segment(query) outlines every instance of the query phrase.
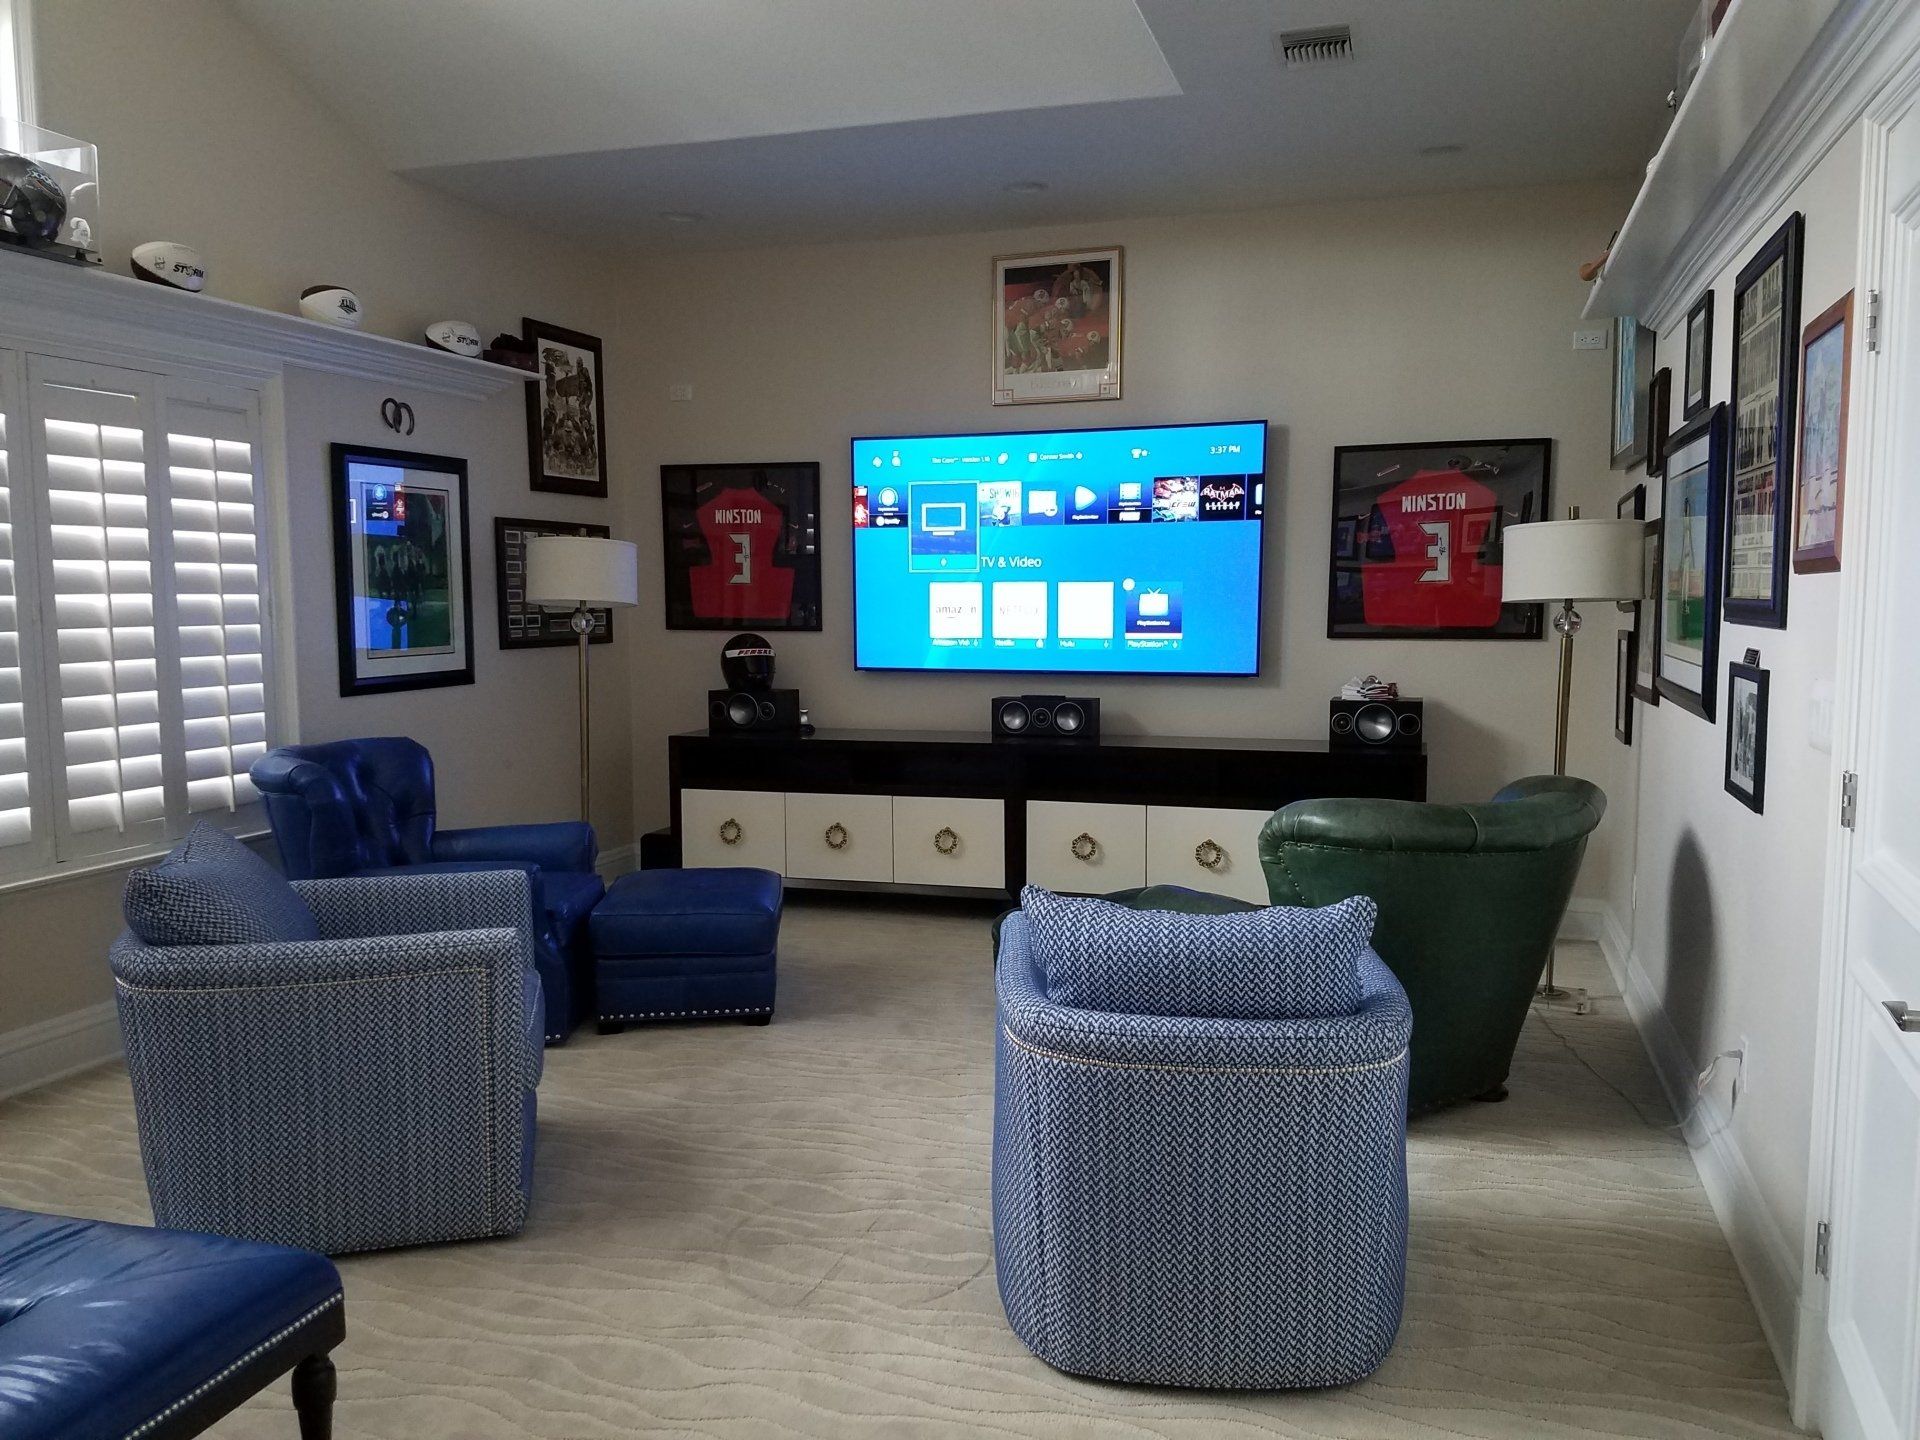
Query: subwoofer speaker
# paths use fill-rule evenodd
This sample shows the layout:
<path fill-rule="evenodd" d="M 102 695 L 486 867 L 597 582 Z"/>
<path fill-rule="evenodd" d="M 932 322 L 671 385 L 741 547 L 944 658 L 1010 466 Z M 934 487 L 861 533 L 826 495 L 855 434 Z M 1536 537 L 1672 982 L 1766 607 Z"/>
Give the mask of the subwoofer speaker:
<path fill-rule="evenodd" d="M 776 689 L 760 691 L 734 690 L 710 690 L 709 695 L 709 733 L 717 735 L 754 731 L 797 731 L 802 727 L 798 689 Z"/>
<path fill-rule="evenodd" d="M 1099 732 L 1100 700 L 1096 697 L 1075 697 L 1055 695 L 999 696 L 992 701 L 992 733 L 995 739 L 1056 739 L 1097 740 Z"/>
<path fill-rule="evenodd" d="M 1419 699 L 1353 700 L 1335 698 L 1330 703 L 1330 743 L 1334 748 L 1359 749 L 1418 750 L 1422 746 L 1424 727 L 1423 701 Z"/>

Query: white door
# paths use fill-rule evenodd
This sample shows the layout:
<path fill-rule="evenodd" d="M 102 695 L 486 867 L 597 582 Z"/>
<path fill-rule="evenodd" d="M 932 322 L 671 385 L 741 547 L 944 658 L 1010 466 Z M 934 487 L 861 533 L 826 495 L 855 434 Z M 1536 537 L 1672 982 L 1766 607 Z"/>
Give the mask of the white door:
<path fill-rule="evenodd" d="M 1911 627 L 1920 610 L 1920 456 L 1920 111 L 1911 111 L 1889 134 L 1884 215 L 1868 218 L 1883 234 L 1881 351 L 1870 355 L 1855 335 L 1854 396 L 1871 387 L 1873 444 L 1855 463 L 1872 467 L 1860 510 L 1846 517 L 1845 571 L 1854 571 L 1845 612 L 1856 617 L 1860 646 L 1847 675 L 1857 699 L 1851 741 L 1857 791 L 1854 834 L 1841 853 L 1844 916 L 1833 1115 L 1834 1165 L 1829 1212 L 1828 1361 L 1819 1419 L 1831 1440 L 1911 1440 L 1920 1433 L 1920 1054 L 1920 760 L 1913 743 L 1913 716 L 1920 711 L 1920 675 Z M 1856 297 L 1856 332 L 1865 326 L 1865 294 Z"/>

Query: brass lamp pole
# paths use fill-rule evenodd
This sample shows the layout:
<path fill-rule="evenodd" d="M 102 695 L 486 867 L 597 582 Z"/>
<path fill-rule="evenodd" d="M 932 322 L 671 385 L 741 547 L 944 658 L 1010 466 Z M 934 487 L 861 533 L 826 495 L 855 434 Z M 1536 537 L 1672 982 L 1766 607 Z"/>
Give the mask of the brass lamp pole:
<path fill-rule="evenodd" d="M 638 604 L 637 553 L 634 543 L 590 536 L 551 535 L 530 537 L 526 549 L 526 600 L 547 609 L 571 609 L 569 625 L 577 641 L 578 666 L 579 794 L 580 819 L 588 821 L 590 792 L 589 649 L 595 625 L 593 609 Z"/>

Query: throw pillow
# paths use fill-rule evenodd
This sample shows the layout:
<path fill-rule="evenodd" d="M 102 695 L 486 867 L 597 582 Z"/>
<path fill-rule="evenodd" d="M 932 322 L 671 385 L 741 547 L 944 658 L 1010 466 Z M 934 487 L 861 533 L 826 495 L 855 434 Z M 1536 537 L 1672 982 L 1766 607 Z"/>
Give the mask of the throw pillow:
<path fill-rule="evenodd" d="M 1350 1015 L 1361 1009 L 1360 956 L 1368 949 L 1378 906 L 1366 896 L 1319 908 L 1273 907 L 1228 914 L 1191 914 L 1160 910 L 1138 910 L 1099 899 L 1062 897 L 1034 885 L 1021 893 L 1035 954 L 1050 1000 L 1070 1007 L 1116 1013 L 1235 1019 L 1302 1019 Z"/>
<path fill-rule="evenodd" d="M 129 927 L 142 942 L 157 946 L 243 944 L 319 940 L 319 928 L 309 907 L 283 876 L 242 842 L 202 820 L 158 865 L 131 871 L 123 895 L 123 911 Z"/>

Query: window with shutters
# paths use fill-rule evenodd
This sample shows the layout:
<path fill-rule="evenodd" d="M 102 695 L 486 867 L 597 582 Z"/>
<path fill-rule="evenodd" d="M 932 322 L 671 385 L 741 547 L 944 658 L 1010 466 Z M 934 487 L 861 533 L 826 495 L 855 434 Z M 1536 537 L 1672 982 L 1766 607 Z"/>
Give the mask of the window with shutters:
<path fill-rule="evenodd" d="M 246 770 L 267 747 L 273 723 L 256 395 L 174 376 L 85 364 L 45 355 L 0 356 L 0 436 L 0 791 L 0 878 L 15 879 L 161 849 L 202 816 L 239 831 L 264 823 Z"/>

